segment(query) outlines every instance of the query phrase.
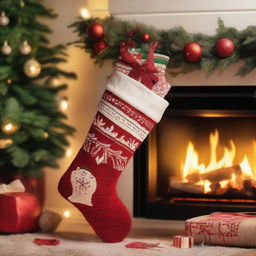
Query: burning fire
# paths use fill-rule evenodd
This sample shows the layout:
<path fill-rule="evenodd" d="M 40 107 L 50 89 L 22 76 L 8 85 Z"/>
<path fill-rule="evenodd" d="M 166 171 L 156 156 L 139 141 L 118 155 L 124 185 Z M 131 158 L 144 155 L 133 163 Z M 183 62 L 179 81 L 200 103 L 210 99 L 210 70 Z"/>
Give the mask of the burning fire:
<path fill-rule="evenodd" d="M 256 176 L 252 168 L 246 155 L 244 156 L 242 161 L 238 164 L 234 164 L 234 160 L 236 155 L 236 148 L 234 143 L 231 139 L 229 147 L 224 147 L 224 152 L 222 157 L 218 160 L 217 157 L 217 150 L 219 143 L 219 133 L 217 129 L 209 135 L 210 145 L 210 160 L 208 165 L 199 162 L 199 155 L 192 142 L 188 142 L 187 151 L 184 163 L 182 165 L 182 182 L 185 188 L 191 190 L 188 192 L 201 193 L 208 193 L 225 194 L 229 189 L 238 190 L 242 190 L 249 186 L 255 188 L 256 186 Z M 256 151 L 256 141 L 253 141 L 254 150 Z"/>

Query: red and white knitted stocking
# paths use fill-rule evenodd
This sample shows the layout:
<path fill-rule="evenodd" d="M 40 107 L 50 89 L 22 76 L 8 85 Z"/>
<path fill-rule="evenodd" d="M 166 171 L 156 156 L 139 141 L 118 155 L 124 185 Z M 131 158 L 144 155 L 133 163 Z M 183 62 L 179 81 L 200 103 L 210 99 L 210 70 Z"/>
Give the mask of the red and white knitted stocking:
<path fill-rule="evenodd" d="M 129 53 L 127 49 L 123 49 L 122 59 L 116 63 L 114 71 L 106 87 L 106 89 L 100 101 L 97 113 L 83 145 L 75 159 L 60 180 L 58 189 L 62 196 L 78 208 L 92 227 L 98 236 L 105 242 L 119 242 L 123 240 L 130 230 L 131 224 L 131 219 L 126 208 L 116 193 L 116 184 L 119 177 L 136 150 L 154 126 L 160 119 L 168 104 L 162 97 L 170 87 L 167 82 L 160 81 L 157 77 L 161 77 L 162 69 L 165 65 L 160 63 L 158 68 L 154 67 L 153 56 L 154 46 L 152 45 L 150 49 L 147 61 L 140 59 L 134 58 L 134 54 Z M 158 59 L 165 61 L 167 57 L 158 55 Z M 155 94 L 154 89 L 162 93 Z M 162 91 L 158 86 L 162 83 Z"/>

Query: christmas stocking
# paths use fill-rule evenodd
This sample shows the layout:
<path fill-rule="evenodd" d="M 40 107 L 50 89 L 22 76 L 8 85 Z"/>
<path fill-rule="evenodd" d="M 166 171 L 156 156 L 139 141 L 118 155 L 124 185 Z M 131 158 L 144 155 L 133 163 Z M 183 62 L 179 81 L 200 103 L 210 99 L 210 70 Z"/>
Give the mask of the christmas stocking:
<path fill-rule="evenodd" d="M 160 119 L 168 104 L 162 97 L 166 94 L 170 87 L 166 81 L 164 75 L 164 70 L 168 62 L 168 57 L 158 54 L 152 55 L 157 44 L 151 44 L 147 60 L 136 50 L 129 52 L 125 46 L 121 50 L 121 59 L 115 64 L 114 71 L 111 76 L 99 104 L 97 113 L 83 145 L 75 159 L 60 180 L 58 189 L 62 196 L 78 208 L 92 227 L 98 236 L 105 242 L 118 242 L 122 241 L 129 231 L 131 226 L 131 219 L 126 208 L 117 195 L 116 190 L 116 184 L 118 179 L 128 162 L 136 150 L 154 126 Z"/>

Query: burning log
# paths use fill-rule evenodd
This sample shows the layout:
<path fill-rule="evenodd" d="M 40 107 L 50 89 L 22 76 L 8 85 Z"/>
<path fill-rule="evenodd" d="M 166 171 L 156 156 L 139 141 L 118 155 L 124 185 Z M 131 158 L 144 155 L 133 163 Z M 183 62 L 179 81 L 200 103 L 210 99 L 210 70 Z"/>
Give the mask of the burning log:
<path fill-rule="evenodd" d="M 194 171 L 186 176 L 186 180 L 188 180 L 188 182 L 197 183 L 199 181 L 200 181 L 201 178 L 200 173 L 197 169 L 196 171 Z"/>
<path fill-rule="evenodd" d="M 171 178 L 170 181 L 170 185 L 171 187 L 183 192 L 198 194 L 203 194 L 204 192 L 204 186 L 202 185 L 198 185 L 193 183 L 187 182 L 183 182 L 182 180 L 174 179 L 176 178 Z"/>
<path fill-rule="evenodd" d="M 228 167 L 216 169 L 202 174 L 200 176 L 202 180 L 207 180 L 211 182 L 216 183 L 221 181 L 230 179 L 232 178 L 232 174 L 234 174 L 238 176 L 242 174 L 242 170 L 239 164 L 237 165 L 236 165 Z"/>
<path fill-rule="evenodd" d="M 218 183 L 213 183 L 210 185 L 211 191 L 210 190 L 209 194 L 220 195 L 222 195 L 226 193 L 229 188 L 230 187 L 226 187 L 222 188 L 220 184 L 221 183 L 216 182 Z"/>
<path fill-rule="evenodd" d="M 247 196 L 251 196 L 249 197 L 254 196 L 254 197 L 256 196 L 256 192 L 255 181 L 251 180 L 244 180 L 243 184 L 243 188 L 242 192 Z"/>

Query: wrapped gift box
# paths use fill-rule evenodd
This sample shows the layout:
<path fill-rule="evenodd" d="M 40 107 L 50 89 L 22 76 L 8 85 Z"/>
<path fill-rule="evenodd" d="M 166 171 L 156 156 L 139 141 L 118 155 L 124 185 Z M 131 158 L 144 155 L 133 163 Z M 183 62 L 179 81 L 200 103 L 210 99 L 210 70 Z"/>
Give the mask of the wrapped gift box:
<path fill-rule="evenodd" d="M 36 196 L 28 193 L 22 192 L 14 192 L 8 193 L 0 194 L 0 233 L 11 233 L 28 232 L 36 230 L 38 227 L 38 221 L 41 211 L 41 206 Z"/>
<path fill-rule="evenodd" d="M 201 243 L 221 245 L 229 245 L 247 247 L 256 247 L 256 213 L 230 213 L 219 212 L 197 217 L 186 220 L 185 225 L 186 235 L 193 236 L 195 243 Z"/>

